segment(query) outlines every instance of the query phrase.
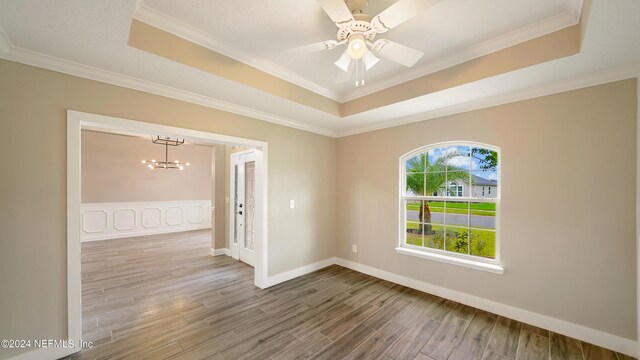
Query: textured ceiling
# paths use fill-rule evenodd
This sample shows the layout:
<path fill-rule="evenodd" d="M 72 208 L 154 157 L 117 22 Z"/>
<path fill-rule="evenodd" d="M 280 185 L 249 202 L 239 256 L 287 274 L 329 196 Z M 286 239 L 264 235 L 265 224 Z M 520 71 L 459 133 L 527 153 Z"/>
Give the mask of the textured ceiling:
<path fill-rule="evenodd" d="M 77 0 L 51 0 L 29 1 L 0 0 L 0 24 L 13 48 L 1 55 L 6 58 L 56 69 L 63 67 L 66 72 L 89 77 L 87 69 L 125 75 L 128 83 L 139 81 L 145 84 L 155 84 L 203 99 L 209 99 L 257 112 L 259 118 L 280 122 L 322 133 L 342 135 L 430 117 L 454 107 L 495 96 L 505 96 L 559 81 L 607 70 L 640 62 L 640 48 L 638 41 L 640 34 L 640 0 L 594 0 L 581 52 L 577 55 L 553 61 L 420 97 L 345 118 L 339 118 L 257 90 L 127 46 L 127 40 L 135 3 L 128 0 L 95 1 Z M 304 30 L 316 36 L 311 41 L 322 39 L 325 30 L 331 32 L 331 24 L 318 7 L 304 16 L 305 25 L 317 26 L 312 30 Z M 268 3 L 279 4 L 296 3 L 296 11 L 308 11 L 316 5 L 314 0 L 283 0 Z M 286 32 L 294 32 L 301 24 L 294 11 L 288 11 L 287 22 L 278 25 Z M 231 38 L 233 44 L 248 54 L 256 47 L 235 38 Z M 307 33 L 290 37 L 284 45 L 302 43 L 308 37 Z M 488 6 L 505 3 L 501 0 L 477 2 Z M 494 16 L 498 19 L 504 17 L 500 9 L 492 8 Z M 523 6 L 537 2 L 511 0 Z M 221 21 L 226 17 L 214 15 L 210 22 Z M 407 37 L 404 43 L 411 45 L 417 40 Z M 398 31 L 415 26 L 407 22 Z M 189 8 L 191 2 L 180 2 L 182 7 Z M 442 0 L 456 4 L 460 4 L 459 0 Z M 219 3 L 245 3 L 245 1 L 223 2 Z M 444 53 L 449 50 L 443 46 L 439 49 Z M 229 36 L 222 33 L 215 33 L 219 37 Z M 476 25 L 470 32 L 480 31 Z M 152 4 L 160 9 L 160 2 Z M 508 26 L 509 22 L 505 20 L 502 26 Z M 446 20 L 452 15 L 442 15 Z M 251 1 L 262 4 L 267 1 Z M 469 0 L 461 3 L 476 3 Z M 489 37 L 495 34 L 483 33 Z"/>
<path fill-rule="evenodd" d="M 290 0 L 268 1 L 244 0 L 192 0 L 179 2 L 171 0 L 143 0 L 142 5 L 204 32 L 228 47 L 236 49 L 253 58 L 268 61 L 292 71 L 305 79 L 342 97 L 352 97 L 356 94 L 353 82 L 336 83 L 335 78 L 339 71 L 333 64 L 345 47 L 340 47 L 332 50 L 309 54 L 291 54 L 286 51 L 306 44 L 336 39 L 336 27 L 315 0 Z M 580 9 L 581 0 L 443 0 L 432 8 L 384 34 L 378 34 L 376 38 L 385 38 L 414 48 L 423 52 L 425 56 L 411 69 L 383 59 L 365 75 L 369 84 L 386 83 L 407 73 L 414 74 L 419 70 L 424 75 L 442 60 L 464 54 L 468 49 L 509 34 L 520 33 L 524 36 L 557 30 L 575 23 Z M 373 15 L 377 14 L 396 1 L 390 0 L 371 0 L 364 12 Z M 516 38 L 510 45 L 520 42 L 523 38 Z"/>

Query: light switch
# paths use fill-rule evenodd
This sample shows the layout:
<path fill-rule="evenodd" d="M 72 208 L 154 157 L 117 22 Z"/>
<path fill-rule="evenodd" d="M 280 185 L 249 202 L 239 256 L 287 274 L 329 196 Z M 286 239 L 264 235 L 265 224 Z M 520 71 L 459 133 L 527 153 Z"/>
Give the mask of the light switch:
<path fill-rule="evenodd" d="M 225 197 L 225 204 L 229 204 L 229 197 Z"/>
<path fill-rule="evenodd" d="M 295 208 L 295 202 L 294 200 L 290 200 L 289 205 L 291 209 Z"/>

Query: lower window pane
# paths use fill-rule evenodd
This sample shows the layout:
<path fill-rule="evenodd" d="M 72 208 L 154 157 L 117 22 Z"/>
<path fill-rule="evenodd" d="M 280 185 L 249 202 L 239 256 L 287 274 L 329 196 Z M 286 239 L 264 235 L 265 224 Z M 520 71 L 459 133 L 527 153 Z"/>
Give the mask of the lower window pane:
<path fill-rule="evenodd" d="M 441 250 L 445 249 L 444 248 L 444 230 L 442 225 L 432 224 L 423 224 L 424 230 L 424 246 L 430 248 Z"/>
<path fill-rule="evenodd" d="M 446 226 L 446 231 L 445 235 L 446 241 L 446 250 L 452 252 L 464 254 L 468 254 L 469 235 L 469 231 L 467 227 Z"/>
<path fill-rule="evenodd" d="M 470 224 L 469 224 L 471 228 L 490 229 L 495 230 L 496 226 L 496 203 L 471 203 L 470 206 L 471 211 L 470 216 Z"/>
<path fill-rule="evenodd" d="M 469 221 L 469 202 L 463 202 L 447 201 L 446 205 L 445 224 L 462 227 L 468 227 Z"/>
<path fill-rule="evenodd" d="M 407 221 L 406 226 L 406 244 L 418 246 L 422 246 L 422 228 L 421 224 L 414 222 Z"/>
<path fill-rule="evenodd" d="M 495 231 L 486 230 L 470 229 L 470 236 L 471 255 L 493 259 L 495 258 L 495 245 L 496 235 Z"/>

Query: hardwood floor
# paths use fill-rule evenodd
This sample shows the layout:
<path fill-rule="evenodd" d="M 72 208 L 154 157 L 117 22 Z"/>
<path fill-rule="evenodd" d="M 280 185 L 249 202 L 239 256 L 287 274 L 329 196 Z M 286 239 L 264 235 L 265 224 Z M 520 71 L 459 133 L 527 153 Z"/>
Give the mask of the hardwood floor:
<path fill-rule="evenodd" d="M 225 256 L 209 256 L 210 239 L 208 230 L 185 233 L 82 243 L 83 340 L 94 341 L 94 347 L 73 355 L 72 359 L 416 359 L 424 360 L 467 359 L 501 360 L 514 359 L 631 359 L 625 356 L 557 334 L 337 266 L 332 266 L 264 290 L 253 287 L 253 268 Z"/>

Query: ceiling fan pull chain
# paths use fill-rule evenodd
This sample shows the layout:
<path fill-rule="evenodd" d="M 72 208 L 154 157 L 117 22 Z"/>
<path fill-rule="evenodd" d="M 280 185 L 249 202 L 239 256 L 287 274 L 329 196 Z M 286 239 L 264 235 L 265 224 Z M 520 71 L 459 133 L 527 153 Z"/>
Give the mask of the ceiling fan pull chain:
<path fill-rule="evenodd" d="M 356 87 L 358 87 L 358 80 L 360 80 L 360 76 L 359 78 L 360 72 L 360 60 L 356 60 L 356 65 L 355 63 L 356 69 Z"/>

